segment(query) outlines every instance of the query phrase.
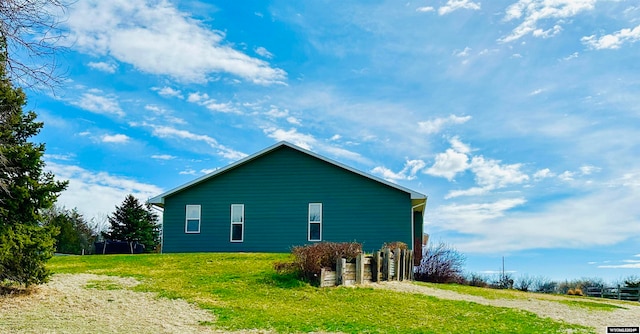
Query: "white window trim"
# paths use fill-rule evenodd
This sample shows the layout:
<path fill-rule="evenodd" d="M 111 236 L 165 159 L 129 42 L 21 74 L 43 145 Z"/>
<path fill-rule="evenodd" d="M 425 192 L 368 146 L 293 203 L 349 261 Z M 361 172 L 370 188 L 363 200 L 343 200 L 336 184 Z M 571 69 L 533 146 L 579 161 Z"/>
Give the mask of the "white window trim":
<path fill-rule="evenodd" d="M 185 210 L 185 233 L 188 234 L 199 234 L 201 229 L 201 223 L 202 219 L 201 214 L 201 205 L 186 205 Z M 197 207 L 198 211 L 198 219 L 197 217 L 198 223 L 198 227 L 197 231 L 188 231 L 188 221 L 191 220 L 195 220 L 195 218 L 191 218 L 187 216 L 190 207 Z"/>
<path fill-rule="evenodd" d="M 235 243 L 242 243 L 244 240 L 244 232 L 245 230 L 244 225 L 245 217 L 244 204 L 232 204 L 231 207 L 230 214 L 231 212 L 230 222 L 231 220 L 230 231 L 230 242 Z M 234 222 L 233 219 L 233 206 L 237 206 L 241 207 L 241 222 Z M 240 225 L 242 230 L 241 231 L 241 239 L 237 240 L 233 240 L 233 229 L 234 225 Z"/>
<path fill-rule="evenodd" d="M 307 235 L 308 237 L 308 241 L 316 242 L 321 241 L 322 241 L 323 221 L 323 207 L 322 203 L 309 203 L 308 212 L 308 231 Z M 319 205 L 320 207 L 320 218 L 319 222 L 317 221 L 311 221 L 311 206 L 313 205 Z M 319 224 L 319 227 L 320 235 L 319 239 L 311 239 L 311 224 Z"/>

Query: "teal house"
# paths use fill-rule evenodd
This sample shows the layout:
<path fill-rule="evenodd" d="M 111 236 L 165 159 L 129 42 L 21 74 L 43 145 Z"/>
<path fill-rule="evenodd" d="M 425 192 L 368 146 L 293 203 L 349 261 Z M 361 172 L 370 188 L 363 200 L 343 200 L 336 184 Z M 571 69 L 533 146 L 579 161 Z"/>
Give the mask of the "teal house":
<path fill-rule="evenodd" d="M 150 199 L 150 204 L 163 209 L 163 252 L 289 252 L 292 246 L 325 241 L 336 242 L 359 242 L 367 252 L 379 249 L 385 242 L 402 241 L 412 247 L 418 258 L 421 254 L 423 219 L 427 196 L 357 170 L 286 142 L 280 142 L 232 164 Z"/>

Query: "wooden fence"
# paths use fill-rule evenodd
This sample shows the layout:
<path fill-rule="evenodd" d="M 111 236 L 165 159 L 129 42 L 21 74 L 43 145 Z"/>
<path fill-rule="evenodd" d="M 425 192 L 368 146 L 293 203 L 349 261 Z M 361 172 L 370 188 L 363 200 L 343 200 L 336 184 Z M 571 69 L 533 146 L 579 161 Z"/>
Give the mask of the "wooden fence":
<path fill-rule="evenodd" d="M 618 286 L 616 287 L 587 287 L 584 292 L 587 296 L 592 297 L 598 297 L 603 298 L 623 300 L 632 301 L 640 301 L 640 288 L 638 287 L 633 288 L 629 287 L 624 287 Z"/>
<path fill-rule="evenodd" d="M 395 280 L 400 281 L 413 279 L 413 252 L 409 250 L 402 250 L 398 249 L 392 250 L 385 248 L 371 255 L 360 254 L 354 261 L 348 262 L 343 258 L 336 260 L 336 271 L 324 267 L 321 271 L 320 285 L 323 287 L 328 287 L 340 285 L 350 285 L 384 281 L 390 281 Z"/>

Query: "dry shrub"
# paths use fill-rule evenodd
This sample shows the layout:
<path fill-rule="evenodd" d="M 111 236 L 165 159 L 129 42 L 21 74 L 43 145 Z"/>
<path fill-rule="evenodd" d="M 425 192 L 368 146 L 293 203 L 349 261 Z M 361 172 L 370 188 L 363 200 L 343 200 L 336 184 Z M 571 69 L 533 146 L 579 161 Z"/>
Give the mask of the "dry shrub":
<path fill-rule="evenodd" d="M 291 249 L 295 259 L 293 265 L 303 279 L 312 282 L 317 282 L 322 268 L 329 268 L 335 271 L 336 260 L 340 258 L 346 258 L 348 262 L 362 253 L 362 245 L 354 242 L 344 243 L 321 242 L 305 246 L 296 246 Z"/>
<path fill-rule="evenodd" d="M 406 243 L 398 241 L 394 241 L 396 242 L 384 243 L 383 248 L 388 248 L 392 251 L 394 251 L 396 249 L 404 250 L 408 250 L 408 246 Z"/>
<path fill-rule="evenodd" d="M 464 282 L 463 270 L 462 270 L 465 259 L 464 255 L 460 253 L 452 247 L 444 243 L 441 243 L 436 246 L 432 246 L 423 249 L 423 256 L 421 262 L 416 271 L 414 276 L 416 280 L 421 281 L 437 283 L 460 283 Z"/>

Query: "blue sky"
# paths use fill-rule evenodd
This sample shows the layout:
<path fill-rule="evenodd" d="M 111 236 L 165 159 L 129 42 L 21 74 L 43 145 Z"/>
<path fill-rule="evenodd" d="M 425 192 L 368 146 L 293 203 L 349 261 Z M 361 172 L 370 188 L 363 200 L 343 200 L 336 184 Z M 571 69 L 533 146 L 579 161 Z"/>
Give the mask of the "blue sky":
<path fill-rule="evenodd" d="M 638 139 L 640 124 L 640 4 L 634 0 L 499 0 L 346 1 L 99 1 L 76 0 L 64 21 L 66 51 L 56 57 L 66 81 L 56 91 L 29 91 L 29 108 L 38 112 L 46 126 L 37 139 L 47 144 L 46 165 L 61 179 L 71 180 L 59 203 L 79 209 L 88 218 L 104 219 L 130 192 L 144 200 L 283 140 L 428 195 L 425 229 L 433 241 L 449 243 L 467 256 L 466 270 L 487 273 L 501 269 L 501 256 L 514 275 L 544 276 L 554 279 L 596 277 L 614 280 L 640 273 L 640 149 Z"/>

